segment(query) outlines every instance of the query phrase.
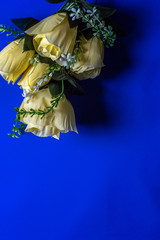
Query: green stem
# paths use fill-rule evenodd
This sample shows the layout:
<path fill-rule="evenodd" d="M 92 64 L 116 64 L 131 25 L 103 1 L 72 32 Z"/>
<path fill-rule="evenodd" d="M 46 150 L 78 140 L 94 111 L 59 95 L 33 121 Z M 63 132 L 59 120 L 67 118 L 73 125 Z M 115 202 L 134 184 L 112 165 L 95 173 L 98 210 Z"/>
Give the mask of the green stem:
<path fill-rule="evenodd" d="M 7 32 L 7 36 L 9 36 L 13 34 L 16 39 L 18 37 L 24 35 L 24 33 L 23 33 L 17 29 L 12 29 L 9 25 L 9 27 L 4 26 L 6 25 L 0 25 L 0 32 L 5 33 L 3 32 Z"/>
<path fill-rule="evenodd" d="M 32 118 L 34 115 L 38 115 L 42 117 L 40 118 L 43 119 L 45 115 L 46 115 L 50 112 L 53 111 L 53 108 L 58 106 L 58 104 L 61 98 L 63 98 L 64 90 L 64 80 L 62 80 L 62 90 L 60 94 L 51 101 L 51 106 L 45 108 L 45 110 L 38 109 L 37 111 L 33 109 L 31 109 L 28 111 L 27 111 L 24 109 L 19 110 L 18 113 L 20 117 L 21 114 L 24 118 L 27 114 L 31 115 Z"/>
<path fill-rule="evenodd" d="M 66 1 L 65 5 L 64 3 L 63 6 L 59 9 L 58 13 L 59 12 L 61 11 L 65 8 L 66 11 L 68 9 L 75 3 L 70 4 L 67 8 L 67 9 L 65 7 L 70 1 L 71 0 L 67 0 L 69 1 Z"/>
<path fill-rule="evenodd" d="M 17 108 L 15 108 L 15 110 L 17 113 L 15 121 L 15 125 L 14 123 L 12 130 L 13 133 L 12 134 L 8 134 L 9 137 L 15 138 L 19 138 L 20 135 L 22 135 L 25 128 L 25 125 L 24 124 L 20 124 L 20 117 L 18 113 L 19 109 Z M 19 123 L 19 128 L 18 126 Z"/>
<path fill-rule="evenodd" d="M 71 6 L 75 5 L 74 1 L 73 3 L 72 3 L 64 10 L 68 10 Z"/>

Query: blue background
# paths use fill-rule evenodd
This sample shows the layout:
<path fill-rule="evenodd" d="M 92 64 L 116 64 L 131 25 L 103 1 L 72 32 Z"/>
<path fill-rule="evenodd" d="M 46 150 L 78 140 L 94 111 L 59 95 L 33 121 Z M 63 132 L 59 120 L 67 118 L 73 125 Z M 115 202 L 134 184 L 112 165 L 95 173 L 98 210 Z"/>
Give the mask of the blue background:
<path fill-rule="evenodd" d="M 105 66 L 100 77 L 94 80 L 88 80 L 82 83 L 87 93 L 85 97 L 74 96 L 70 99 L 75 110 L 79 135 L 72 133 L 61 135 L 60 141 L 49 138 L 44 139 L 38 138 L 31 134 L 25 134 L 19 139 L 11 139 L 6 135 L 11 129 L 15 114 L 13 108 L 20 105 L 22 100 L 21 91 L 17 86 L 8 85 L 6 81 L 0 78 L 0 107 L 1 111 L 0 124 L 1 149 L 0 154 L 0 240 L 128 240 L 132 239 L 137 240 L 149 239 L 160 240 L 160 106 L 160 0 L 149 1 L 145 0 L 122 0 L 102 1 L 98 0 L 100 5 L 108 5 L 117 9 L 114 19 L 126 30 L 129 36 L 117 40 L 116 47 L 105 51 Z M 40 20 L 54 13 L 63 4 L 53 5 L 41 0 L 29 0 L 22 2 L 18 0 L 12 1 L 2 1 L 1 6 L 0 23 L 11 25 L 10 19 L 32 16 Z M 0 49 L 6 45 L 7 38 L 1 34 Z"/>

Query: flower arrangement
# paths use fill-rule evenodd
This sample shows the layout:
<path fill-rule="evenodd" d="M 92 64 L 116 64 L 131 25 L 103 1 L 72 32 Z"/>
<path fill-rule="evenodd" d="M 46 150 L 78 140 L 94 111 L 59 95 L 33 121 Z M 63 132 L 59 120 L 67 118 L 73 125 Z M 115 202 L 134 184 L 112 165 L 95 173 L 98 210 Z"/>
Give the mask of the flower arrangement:
<path fill-rule="evenodd" d="M 74 110 L 71 104 L 66 98 L 66 94 L 74 94 L 83 95 L 84 93 L 79 83 L 82 80 L 96 78 L 101 72 L 103 66 L 104 52 L 104 45 L 108 48 L 113 46 L 117 37 L 116 30 L 109 17 L 115 12 L 115 9 L 107 8 L 98 6 L 95 0 L 95 4 L 91 4 L 84 0 L 67 0 L 58 12 L 40 21 L 33 18 L 15 19 L 11 20 L 19 29 L 13 29 L 0 24 L 0 33 L 6 32 L 8 36 L 12 34 L 15 39 L 6 47 L 0 53 L 0 74 L 9 84 L 12 80 L 13 85 L 21 75 L 21 78 L 17 83 L 23 91 L 24 100 L 19 108 L 15 108 L 16 114 L 15 122 L 10 137 L 19 137 L 24 131 L 31 132 L 37 136 L 42 137 L 50 136 L 59 139 L 60 133 L 66 133 L 70 131 L 77 132 Z M 63 0 L 47 0 L 48 2 L 53 3 L 63 2 Z"/>

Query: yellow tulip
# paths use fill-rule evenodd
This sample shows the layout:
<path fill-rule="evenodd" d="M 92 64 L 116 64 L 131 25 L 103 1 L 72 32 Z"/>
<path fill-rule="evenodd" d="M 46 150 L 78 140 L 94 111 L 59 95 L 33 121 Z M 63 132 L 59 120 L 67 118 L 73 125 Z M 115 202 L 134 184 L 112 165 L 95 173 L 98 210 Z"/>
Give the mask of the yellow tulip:
<path fill-rule="evenodd" d="M 77 58 L 77 62 L 76 62 L 71 70 L 71 71 L 76 78 L 80 80 L 88 79 L 89 78 L 94 78 L 101 74 L 101 68 L 105 65 L 103 64 L 104 54 L 104 48 L 103 43 L 100 38 L 94 37 L 93 36 L 90 40 L 86 40 L 84 36 L 82 35 L 80 39 L 82 44 L 81 43 L 80 47 L 82 51 L 78 56 L 79 57 L 79 61 Z"/>
<path fill-rule="evenodd" d="M 60 133 L 66 133 L 70 131 L 73 131 L 77 133 L 77 130 L 75 121 L 75 117 L 73 108 L 71 104 L 66 98 L 64 95 L 64 101 L 61 99 L 59 102 L 58 106 L 55 108 L 53 113 L 52 111 L 45 115 L 43 119 L 42 120 L 40 115 L 34 115 L 32 118 L 28 113 L 25 117 L 21 116 L 21 121 L 26 124 L 27 124 L 27 126 L 25 130 L 27 132 L 31 132 L 35 135 L 41 137 L 45 137 L 50 136 L 59 139 Z M 33 98 L 28 101 L 28 103 L 23 102 L 20 108 L 29 111 L 31 108 L 37 110 L 39 109 L 44 110 L 46 106 L 47 107 L 51 105 L 50 101 L 52 100 L 50 93 L 48 88 L 42 90 L 35 94 L 34 94 Z"/>
<path fill-rule="evenodd" d="M 47 68 L 50 66 L 47 64 L 38 62 L 36 65 L 37 66 L 30 65 L 30 66 L 25 72 L 20 80 L 17 84 L 21 86 L 23 90 L 25 90 L 26 92 L 30 92 L 34 89 L 31 89 L 38 84 L 37 83 L 38 79 L 42 78 L 42 75 L 47 73 L 48 72 Z M 45 80 L 41 85 L 41 87 L 48 83 L 49 82 L 51 78 L 48 78 L 48 81 Z"/>
<path fill-rule="evenodd" d="M 65 13 L 58 13 L 46 18 L 32 27 L 26 31 L 26 34 L 33 36 L 33 42 L 36 52 L 41 56 L 50 58 L 54 61 L 60 57 L 62 53 L 66 54 L 68 53 L 72 53 L 75 43 L 77 35 L 77 27 L 71 28 L 70 28 L 67 14 Z"/>
<path fill-rule="evenodd" d="M 33 51 L 27 51 L 23 52 L 24 39 L 19 39 L 12 42 L 0 52 L 0 73 L 4 79 L 8 81 L 9 84 L 11 80 L 13 83 L 14 84 L 21 74 L 28 68 L 29 64 L 29 59 L 32 58 L 35 52 Z"/>

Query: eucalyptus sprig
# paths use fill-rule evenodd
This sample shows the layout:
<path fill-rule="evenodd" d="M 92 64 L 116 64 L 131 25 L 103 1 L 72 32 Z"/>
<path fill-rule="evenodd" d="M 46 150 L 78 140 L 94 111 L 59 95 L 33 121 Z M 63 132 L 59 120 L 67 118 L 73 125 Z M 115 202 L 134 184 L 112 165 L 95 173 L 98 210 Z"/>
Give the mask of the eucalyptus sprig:
<path fill-rule="evenodd" d="M 13 35 L 14 37 L 15 38 L 20 37 L 24 35 L 24 33 L 17 29 L 12 29 L 9 25 L 7 28 L 5 25 L 1 24 L 0 27 L 0 33 L 2 33 L 6 32 L 7 34 L 6 35 L 8 36 Z"/>
<path fill-rule="evenodd" d="M 105 24 L 105 21 L 103 20 L 98 12 L 96 7 L 94 6 L 92 10 L 83 8 L 79 7 L 81 6 L 76 2 L 74 2 L 69 6 L 65 9 L 71 11 L 70 16 L 72 19 L 72 21 L 75 21 L 77 19 L 82 19 L 82 22 L 86 23 L 86 24 L 87 29 L 91 28 L 94 33 L 92 34 L 95 36 L 99 37 L 104 43 L 107 48 L 111 47 L 113 46 L 116 39 L 116 34 L 112 31 L 112 27 L 110 26 L 107 27 Z"/>

